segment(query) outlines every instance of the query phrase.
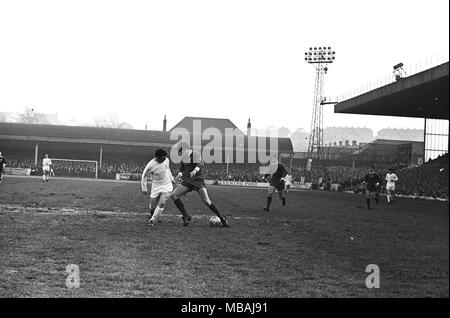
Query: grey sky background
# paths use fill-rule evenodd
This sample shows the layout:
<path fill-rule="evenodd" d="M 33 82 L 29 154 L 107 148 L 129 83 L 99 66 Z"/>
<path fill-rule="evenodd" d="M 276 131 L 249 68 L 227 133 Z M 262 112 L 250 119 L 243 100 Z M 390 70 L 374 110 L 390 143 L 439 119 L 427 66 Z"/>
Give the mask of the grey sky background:
<path fill-rule="evenodd" d="M 392 66 L 400 62 L 408 66 L 429 62 L 432 57 L 448 60 L 449 34 L 449 0 L 380 0 L 266 1 L 262 0 L 194 1 L 26 1 L 0 1 L 0 111 L 21 111 L 26 107 L 33 107 L 39 112 L 58 113 L 61 120 L 77 119 L 80 123 L 91 123 L 95 117 L 113 113 L 136 128 L 162 129 L 162 118 L 167 114 L 169 129 L 185 116 L 230 118 L 240 129 L 245 129 L 249 116 L 255 129 L 273 125 L 294 130 L 300 126 L 309 132 L 313 97 L 314 71 L 304 60 L 304 52 L 311 46 L 331 46 L 336 52 L 336 62 L 330 66 L 324 89 L 325 95 L 339 95 L 381 78 L 392 75 Z M 423 128 L 423 119 L 412 119 L 334 114 L 332 105 L 325 108 L 324 126 L 338 126 L 371 127 L 375 132 L 384 127 Z"/>

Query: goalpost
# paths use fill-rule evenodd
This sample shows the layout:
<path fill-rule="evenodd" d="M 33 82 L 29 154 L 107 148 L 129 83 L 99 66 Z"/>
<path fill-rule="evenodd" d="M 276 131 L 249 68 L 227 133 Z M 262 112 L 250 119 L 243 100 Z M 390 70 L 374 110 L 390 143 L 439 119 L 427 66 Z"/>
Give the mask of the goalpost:
<path fill-rule="evenodd" d="M 63 162 L 72 162 L 85 163 L 94 164 L 95 166 L 95 179 L 99 178 L 98 177 L 98 161 L 92 160 L 87 160 L 71 159 L 55 158 L 51 158 L 49 159 L 53 162 L 52 163 L 60 161 Z"/>

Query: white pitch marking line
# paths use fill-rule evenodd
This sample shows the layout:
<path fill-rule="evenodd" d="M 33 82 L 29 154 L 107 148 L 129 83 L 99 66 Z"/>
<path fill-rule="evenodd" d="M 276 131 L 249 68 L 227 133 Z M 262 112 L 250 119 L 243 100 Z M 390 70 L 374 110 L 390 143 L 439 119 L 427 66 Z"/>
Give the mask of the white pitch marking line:
<path fill-rule="evenodd" d="M 13 213 L 34 213 L 37 215 L 94 215 L 127 216 L 145 216 L 149 214 L 146 212 L 135 212 L 113 211 L 91 210 L 83 210 L 71 208 L 53 208 L 31 207 L 26 207 L 18 205 L 0 204 L 0 211 L 3 211 Z M 214 214 L 198 214 L 196 215 L 192 215 L 192 219 L 208 219 Z M 161 218 L 181 218 L 181 215 L 177 215 L 170 213 L 161 215 Z M 260 218 L 252 217 L 247 217 L 238 216 L 230 218 L 234 219 L 253 220 L 257 220 Z"/>

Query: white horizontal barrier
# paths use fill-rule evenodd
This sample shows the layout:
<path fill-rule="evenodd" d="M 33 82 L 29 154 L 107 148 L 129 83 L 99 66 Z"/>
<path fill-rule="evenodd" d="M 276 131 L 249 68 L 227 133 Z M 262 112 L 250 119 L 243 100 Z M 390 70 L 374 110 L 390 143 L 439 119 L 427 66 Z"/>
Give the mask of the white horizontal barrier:
<path fill-rule="evenodd" d="M 8 175 L 18 175 L 27 176 L 31 174 L 31 169 L 29 168 L 13 168 L 7 167 L 3 169 L 3 174 Z"/>

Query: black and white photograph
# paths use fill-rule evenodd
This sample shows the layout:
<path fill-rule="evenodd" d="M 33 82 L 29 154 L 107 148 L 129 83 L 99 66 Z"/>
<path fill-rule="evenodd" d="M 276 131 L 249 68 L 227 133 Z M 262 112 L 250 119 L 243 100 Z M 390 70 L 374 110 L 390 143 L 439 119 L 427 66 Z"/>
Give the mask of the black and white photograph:
<path fill-rule="evenodd" d="M 285 300 L 337 298 L 449 298 L 449 0 L 324 0 L 320 1 L 292 0 L 77 0 L 0 0 L 0 299 L 35 298 L 142 298 L 163 306 L 171 312 L 210 315 L 242 313 L 253 315 L 275 313 Z"/>

